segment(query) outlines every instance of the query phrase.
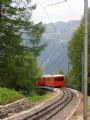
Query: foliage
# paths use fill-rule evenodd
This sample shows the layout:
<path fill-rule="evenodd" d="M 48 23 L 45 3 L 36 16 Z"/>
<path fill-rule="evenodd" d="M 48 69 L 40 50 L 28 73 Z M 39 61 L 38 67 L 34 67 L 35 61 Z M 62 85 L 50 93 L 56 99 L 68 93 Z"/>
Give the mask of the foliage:
<path fill-rule="evenodd" d="M 68 54 L 71 64 L 70 62 L 71 66 L 70 77 L 69 76 L 70 85 L 74 88 L 80 90 L 82 89 L 82 58 L 83 48 L 84 44 L 83 46 L 84 40 L 84 33 L 83 22 L 81 19 L 81 23 L 80 25 L 75 31 L 72 36 L 71 40 L 69 41 L 68 50 Z M 89 33 L 88 38 L 89 38 L 88 40 L 90 45 L 90 15 L 88 15 L 88 20 L 89 24 L 88 28 L 89 32 L 87 33 Z M 90 14 L 90 10 L 89 8 L 89 13 L 87 14 Z M 90 71 L 90 68 L 87 70 Z M 90 57 L 89 60 L 87 61 L 90 61 Z M 90 66 L 90 64 L 87 65 Z"/>
<path fill-rule="evenodd" d="M 5 88 L 1 88 L 0 86 L 0 105 L 4 105 L 10 103 L 10 102 L 14 102 L 15 101 L 23 98 L 24 96 L 18 92 L 16 91 Z"/>
<path fill-rule="evenodd" d="M 49 100 L 57 94 L 50 92 L 46 92 L 46 94 L 40 95 L 34 94 L 36 95 L 30 96 L 32 95 L 28 95 L 27 98 L 30 102 L 31 103 L 35 104 L 40 103 L 44 101 L 45 101 Z"/>
<path fill-rule="evenodd" d="M 29 45 L 28 46 L 31 52 L 32 51 L 36 57 L 39 55 L 40 55 L 41 51 L 46 47 L 46 43 L 42 44 L 41 43 L 41 39 L 42 35 L 45 30 L 44 25 L 43 27 L 41 22 L 33 26 L 32 30 L 30 32 L 30 38 L 28 40 Z M 27 33 L 27 35 L 28 35 L 28 34 Z M 26 45 L 27 45 L 27 44 L 26 43 Z"/>
<path fill-rule="evenodd" d="M 65 75 L 65 79 L 64 80 L 66 88 L 67 87 L 71 86 L 68 84 L 70 84 L 69 77 L 69 73 L 68 73 L 66 74 Z"/>
<path fill-rule="evenodd" d="M 20 72 L 19 70 L 20 74 L 19 72 L 20 77 L 16 80 L 18 80 L 17 83 L 17 88 L 19 88 L 28 91 L 26 92 L 30 92 L 34 90 L 37 90 L 37 86 L 35 85 L 35 81 L 39 79 L 42 74 L 42 72 L 38 65 L 37 64 L 36 59 L 33 54 L 29 53 L 25 55 L 21 62 L 22 62 L 22 66 L 20 68 Z"/>
<path fill-rule="evenodd" d="M 69 59 L 70 57 L 72 67 L 71 72 L 70 74 L 72 75 L 68 78 L 72 77 L 71 78 L 71 85 L 72 83 L 73 87 L 77 87 L 77 85 L 79 90 L 81 88 L 80 84 L 81 86 L 81 82 L 82 70 L 82 58 L 83 44 L 83 28 L 82 23 L 81 23 L 77 30 L 73 33 L 71 40 L 69 43 L 69 48 L 68 46 L 69 50 L 69 54 L 68 52 L 69 56 Z"/>
<path fill-rule="evenodd" d="M 35 87 L 34 82 L 39 76 L 40 78 L 41 72 L 40 67 L 38 67 L 37 63 L 36 58 L 41 52 L 44 49 L 45 45 L 46 44 L 41 44 L 41 37 L 44 31 L 44 27 L 41 22 L 35 25 L 31 20 L 30 22 L 30 20 L 32 13 L 36 6 L 35 5 L 31 6 L 31 1 L 29 0 L 0 0 L 0 86 L 3 86 L 11 88 L 19 89 L 23 89 L 27 91 L 30 90 Z M 28 34 L 29 38 L 29 46 L 25 45 L 23 36 L 26 34 Z"/>
<path fill-rule="evenodd" d="M 88 96 L 88 116 L 90 116 L 90 96 Z"/>

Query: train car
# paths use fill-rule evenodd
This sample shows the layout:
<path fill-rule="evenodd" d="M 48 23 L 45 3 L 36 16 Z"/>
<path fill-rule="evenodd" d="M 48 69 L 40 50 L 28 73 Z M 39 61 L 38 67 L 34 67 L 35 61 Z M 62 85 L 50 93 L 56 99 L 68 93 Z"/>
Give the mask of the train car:
<path fill-rule="evenodd" d="M 36 80 L 36 84 L 41 86 L 45 86 L 45 79 L 43 77 L 41 78 L 37 81 Z"/>
<path fill-rule="evenodd" d="M 64 75 L 45 75 L 43 76 L 42 77 L 39 81 L 38 79 L 37 84 L 39 85 L 47 86 L 54 87 L 63 87 L 64 85 Z"/>

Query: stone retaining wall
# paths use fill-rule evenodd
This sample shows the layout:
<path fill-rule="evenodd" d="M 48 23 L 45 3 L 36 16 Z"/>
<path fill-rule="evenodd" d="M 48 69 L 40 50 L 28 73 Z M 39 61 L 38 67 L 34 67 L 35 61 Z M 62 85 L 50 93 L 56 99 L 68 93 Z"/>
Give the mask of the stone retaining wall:
<path fill-rule="evenodd" d="M 17 101 L 3 106 L 0 106 L 0 119 L 13 115 L 15 113 L 22 112 L 20 111 L 26 110 L 30 108 L 30 105 L 27 99 L 25 98 L 22 99 Z"/>

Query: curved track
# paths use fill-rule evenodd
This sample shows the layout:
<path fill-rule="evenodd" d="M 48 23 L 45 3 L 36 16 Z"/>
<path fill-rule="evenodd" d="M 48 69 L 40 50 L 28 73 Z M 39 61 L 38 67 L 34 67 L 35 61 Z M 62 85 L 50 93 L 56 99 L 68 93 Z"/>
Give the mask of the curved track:
<path fill-rule="evenodd" d="M 65 107 L 68 105 L 66 104 L 68 104 L 72 101 L 73 97 L 73 92 L 68 89 L 64 88 L 62 88 L 59 90 L 63 92 L 63 94 L 62 95 L 58 95 L 58 97 L 52 101 L 47 105 L 45 107 L 41 107 L 43 108 L 35 112 L 23 120 L 49 120 L 61 110 Z"/>

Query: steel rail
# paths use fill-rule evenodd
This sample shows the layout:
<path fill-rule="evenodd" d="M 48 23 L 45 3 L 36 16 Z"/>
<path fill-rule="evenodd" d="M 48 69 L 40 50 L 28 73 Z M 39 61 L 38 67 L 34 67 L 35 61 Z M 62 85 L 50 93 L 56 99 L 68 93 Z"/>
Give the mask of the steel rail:
<path fill-rule="evenodd" d="M 69 90 L 65 88 L 63 89 L 61 89 L 63 93 L 63 95 L 54 101 L 53 101 L 47 106 L 41 109 L 37 112 L 36 112 L 24 119 L 22 120 L 42 120 L 40 119 L 45 120 L 49 120 L 51 118 L 61 110 L 68 104 L 69 104 L 69 103 L 73 98 L 73 93 Z"/>
<path fill-rule="evenodd" d="M 37 115 L 37 116 L 41 116 L 41 115 L 39 115 L 39 112 L 40 114 L 44 111 L 45 112 L 46 109 L 48 109 L 49 107 L 53 106 L 55 103 L 58 103 L 59 101 L 62 100 L 64 96 L 64 90 L 62 90 L 63 91 L 63 94 L 61 96 L 59 95 L 57 96 L 57 99 L 53 99 L 52 101 L 50 101 L 49 105 L 47 105 L 44 108 L 39 109 L 38 111 L 36 111 L 36 112 L 26 118 L 22 120 L 28 120 L 28 118 L 31 118 L 30 120 L 34 120 L 35 117 L 35 120 L 36 120 L 36 117 L 35 116 Z M 33 118 L 33 119 L 32 119 Z"/>
<path fill-rule="evenodd" d="M 48 117 L 44 120 L 49 120 L 50 119 L 54 116 L 64 108 L 72 101 L 73 97 L 73 93 L 70 91 L 69 90 L 70 94 L 70 97 L 68 93 L 67 95 L 67 98 L 65 100 L 64 99 L 60 105 L 59 103 L 59 105 L 55 111 L 54 109 L 53 113 L 52 111 L 50 115 L 48 115 Z"/>

